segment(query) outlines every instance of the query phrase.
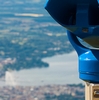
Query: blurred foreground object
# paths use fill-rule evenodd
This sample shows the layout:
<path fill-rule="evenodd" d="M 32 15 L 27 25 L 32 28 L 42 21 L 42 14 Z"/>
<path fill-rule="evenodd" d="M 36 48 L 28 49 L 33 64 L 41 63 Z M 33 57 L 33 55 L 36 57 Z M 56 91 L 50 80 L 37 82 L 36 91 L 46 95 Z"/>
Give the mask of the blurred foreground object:
<path fill-rule="evenodd" d="M 86 95 L 86 100 L 99 100 L 99 89 L 98 91 L 99 85 L 99 7 L 98 0 L 47 0 L 47 2 L 45 8 L 54 19 L 61 25 L 67 29 L 67 33 L 69 40 L 77 52 L 78 53 L 79 61 L 79 75 L 80 79 L 84 80 L 86 83 L 86 90 L 87 92 L 91 92 Z M 86 42 L 93 47 L 93 49 L 86 47 L 82 44 L 80 42 L 78 39 L 79 38 L 85 42 Z M 88 98 L 91 96 L 92 96 L 92 98 Z M 89 88 L 90 86 L 90 90 Z M 90 85 L 87 85 L 88 84 Z"/>
<path fill-rule="evenodd" d="M 45 8 L 54 19 L 61 25 L 70 31 L 74 34 L 88 43 L 92 46 L 97 48 L 98 46 L 99 48 L 99 32 L 98 34 L 99 30 L 99 5 L 97 0 L 49 0 L 46 5 Z M 93 40 L 95 39 L 96 41 Z"/>

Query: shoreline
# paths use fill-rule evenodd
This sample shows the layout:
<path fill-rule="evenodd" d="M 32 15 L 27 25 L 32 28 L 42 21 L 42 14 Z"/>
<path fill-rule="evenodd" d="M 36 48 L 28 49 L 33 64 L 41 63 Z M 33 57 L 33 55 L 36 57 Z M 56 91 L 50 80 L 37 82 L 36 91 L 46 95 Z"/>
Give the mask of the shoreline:
<path fill-rule="evenodd" d="M 43 61 L 47 62 L 48 64 L 49 62 L 49 67 L 47 68 L 40 68 L 42 69 L 38 68 L 29 69 L 18 71 L 8 71 L 6 74 L 4 81 L 3 80 L 0 84 L 3 83 L 6 85 L 10 85 L 15 86 L 15 85 L 28 86 L 36 86 L 51 85 L 55 84 L 56 85 L 73 84 L 76 84 L 83 83 L 82 80 L 81 80 L 78 78 L 79 76 L 77 62 L 77 56 L 76 52 L 72 52 L 68 54 L 59 55 L 48 58 L 43 59 Z M 6 83 L 3 82 L 6 80 Z"/>

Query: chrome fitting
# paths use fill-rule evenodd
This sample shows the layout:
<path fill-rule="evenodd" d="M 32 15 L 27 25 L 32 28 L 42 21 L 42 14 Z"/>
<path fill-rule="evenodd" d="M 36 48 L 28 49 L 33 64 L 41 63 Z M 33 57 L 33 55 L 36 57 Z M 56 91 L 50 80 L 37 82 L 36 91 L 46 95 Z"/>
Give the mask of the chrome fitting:
<path fill-rule="evenodd" d="M 85 85 L 85 100 L 99 100 L 99 84 L 86 82 Z"/>

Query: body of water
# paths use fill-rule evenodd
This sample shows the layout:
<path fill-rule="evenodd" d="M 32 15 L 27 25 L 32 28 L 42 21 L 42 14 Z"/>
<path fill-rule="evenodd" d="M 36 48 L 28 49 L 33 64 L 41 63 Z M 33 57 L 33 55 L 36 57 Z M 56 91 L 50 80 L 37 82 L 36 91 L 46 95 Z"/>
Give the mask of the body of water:
<path fill-rule="evenodd" d="M 81 83 L 83 82 L 79 79 L 78 66 L 78 60 L 76 52 L 72 52 L 68 54 L 59 55 L 52 57 L 43 59 L 43 61 L 47 62 L 51 65 L 47 68 L 37 68 L 25 70 L 22 70 L 18 72 L 17 71 L 11 72 L 6 72 L 5 81 L 7 82 L 4 84 L 9 85 L 16 85 L 29 86 L 27 85 L 31 86 L 53 84 L 74 84 Z"/>

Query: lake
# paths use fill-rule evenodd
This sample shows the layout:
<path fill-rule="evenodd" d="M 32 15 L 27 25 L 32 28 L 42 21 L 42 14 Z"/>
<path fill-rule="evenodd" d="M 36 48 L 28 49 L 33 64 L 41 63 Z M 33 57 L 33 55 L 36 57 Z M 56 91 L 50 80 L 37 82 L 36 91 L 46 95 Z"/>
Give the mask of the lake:
<path fill-rule="evenodd" d="M 14 85 L 30 86 L 46 85 L 51 84 L 73 84 L 82 83 L 83 81 L 79 79 L 78 66 L 77 55 L 75 51 L 72 52 L 68 54 L 59 55 L 48 58 L 43 59 L 43 61 L 47 62 L 49 63 L 49 67 L 47 68 L 37 68 L 25 70 L 22 70 L 18 72 L 16 71 L 10 72 L 6 72 L 5 80 L 6 82 L 1 84 L 16 86 Z"/>

